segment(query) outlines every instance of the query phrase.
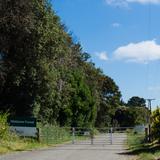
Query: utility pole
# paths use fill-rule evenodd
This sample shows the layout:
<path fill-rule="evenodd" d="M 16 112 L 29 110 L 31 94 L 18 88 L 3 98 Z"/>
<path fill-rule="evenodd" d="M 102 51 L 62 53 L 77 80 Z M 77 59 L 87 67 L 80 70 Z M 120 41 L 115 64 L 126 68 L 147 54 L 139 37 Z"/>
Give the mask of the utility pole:
<path fill-rule="evenodd" d="M 149 142 L 151 142 L 151 119 L 152 105 L 152 101 L 156 99 L 146 99 L 146 101 L 148 101 L 149 117 L 148 115 L 148 126 L 149 138 Z"/>

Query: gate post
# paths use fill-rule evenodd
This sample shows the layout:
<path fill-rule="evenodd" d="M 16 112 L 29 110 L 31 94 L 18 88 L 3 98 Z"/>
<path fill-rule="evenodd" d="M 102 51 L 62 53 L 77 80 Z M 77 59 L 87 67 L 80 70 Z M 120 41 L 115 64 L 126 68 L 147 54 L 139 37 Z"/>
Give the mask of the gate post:
<path fill-rule="evenodd" d="M 93 127 L 91 130 L 90 128 L 90 135 L 91 141 L 91 145 L 93 145 L 94 133 Z"/>
<path fill-rule="evenodd" d="M 149 142 L 149 137 L 148 132 L 148 128 L 146 126 L 145 131 L 145 141 L 148 142 Z"/>
<path fill-rule="evenodd" d="M 75 144 L 75 128 L 73 126 L 72 131 L 72 144 Z"/>
<path fill-rule="evenodd" d="M 113 128 L 111 126 L 110 131 L 110 143 L 112 146 L 113 142 L 113 138 L 112 131 L 113 133 Z"/>

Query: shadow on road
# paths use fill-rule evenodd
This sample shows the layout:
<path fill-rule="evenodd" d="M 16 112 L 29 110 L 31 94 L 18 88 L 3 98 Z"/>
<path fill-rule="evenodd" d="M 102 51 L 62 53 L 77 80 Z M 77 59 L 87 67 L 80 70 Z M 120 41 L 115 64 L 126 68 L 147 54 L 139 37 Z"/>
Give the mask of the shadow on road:
<path fill-rule="evenodd" d="M 156 152 L 160 150 L 160 144 L 159 144 L 155 146 L 148 145 L 146 146 L 142 146 L 137 149 L 133 149 L 133 150 L 121 153 L 118 154 L 123 155 L 137 155 L 143 153 L 150 153 L 154 154 Z"/>

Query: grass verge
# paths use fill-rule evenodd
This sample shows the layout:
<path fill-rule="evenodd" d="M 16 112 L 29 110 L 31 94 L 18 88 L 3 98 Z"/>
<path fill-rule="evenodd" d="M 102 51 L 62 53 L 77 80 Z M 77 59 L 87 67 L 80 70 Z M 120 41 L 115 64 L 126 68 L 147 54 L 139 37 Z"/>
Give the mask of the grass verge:
<path fill-rule="evenodd" d="M 51 126 L 45 127 L 47 126 L 41 126 L 40 141 L 40 142 L 32 138 L 22 138 L 18 136 L 14 133 L 12 133 L 9 131 L 9 127 L 7 121 L 8 114 L 6 113 L 0 113 L 0 154 L 2 154 L 16 151 L 20 151 L 29 150 L 47 147 L 57 145 L 55 144 L 60 144 L 71 140 L 71 135 L 69 131 L 63 128 L 61 128 L 57 126 Z"/>
<path fill-rule="evenodd" d="M 134 155 L 136 156 L 135 160 L 159 160 L 160 158 L 160 143 L 159 145 L 156 141 L 153 143 L 145 143 L 144 139 L 144 135 L 135 134 L 131 133 L 129 133 L 128 136 L 128 140 L 129 152 L 125 153 L 129 155 Z"/>
<path fill-rule="evenodd" d="M 43 126 L 39 124 L 38 127 L 40 128 L 40 132 L 39 141 L 36 140 L 32 138 L 25 138 L 20 137 L 15 134 L 10 132 L 9 129 L 9 125 L 8 127 L 7 120 L 8 114 L 6 113 L 0 113 L 0 154 L 3 154 L 16 151 L 23 151 L 36 149 L 45 148 L 53 146 L 55 146 L 58 144 L 62 144 L 73 141 L 72 140 L 72 129 L 69 127 L 63 128 L 58 126 L 54 126 L 48 125 Z M 75 133 L 74 141 L 84 140 L 88 140 L 90 137 L 89 135 L 79 134 L 83 131 L 81 130 L 79 130 L 79 131 Z"/>
<path fill-rule="evenodd" d="M 53 146 L 55 146 L 58 144 L 60 144 L 71 141 L 71 136 L 66 130 L 56 126 L 51 126 L 49 127 L 42 127 L 40 135 L 40 142 L 35 139 L 31 138 L 22 138 L 12 133 L 9 133 L 8 131 L 8 137 L 6 134 L 5 138 L 1 138 L 0 141 L 0 154 L 3 154 L 16 151 L 23 151 L 36 149 L 45 148 Z"/>
<path fill-rule="evenodd" d="M 0 143 L 0 154 L 3 154 L 16 151 L 21 151 L 30 150 L 34 149 L 39 148 L 47 147 L 47 145 L 42 143 L 39 143 L 35 140 L 30 140 L 32 139 L 28 140 L 30 139 L 27 140 L 19 138 L 17 138 L 15 139 L 13 141 L 13 139 L 9 141 L 10 140 L 1 140 Z"/>

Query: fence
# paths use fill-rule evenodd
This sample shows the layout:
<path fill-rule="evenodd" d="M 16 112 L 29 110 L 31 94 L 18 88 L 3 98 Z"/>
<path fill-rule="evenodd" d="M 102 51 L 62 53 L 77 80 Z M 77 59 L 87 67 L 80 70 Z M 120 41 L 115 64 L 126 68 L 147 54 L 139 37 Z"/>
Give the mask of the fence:
<path fill-rule="evenodd" d="M 57 144 L 67 142 L 69 143 L 67 144 L 82 145 L 80 144 L 87 145 L 95 144 L 100 145 L 120 145 L 126 143 L 127 143 L 129 135 L 130 136 L 134 136 L 136 133 L 136 137 L 140 139 L 145 139 L 145 132 L 143 131 L 138 131 L 134 129 L 136 128 L 131 127 L 103 128 L 95 128 L 97 129 L 89 128 L 79 128 L 75 127 L 71 128 L 62 128 L 56 127 L 46 126 L 40 129 L 39 138 L 42 143 L 53 144 Z"/>

